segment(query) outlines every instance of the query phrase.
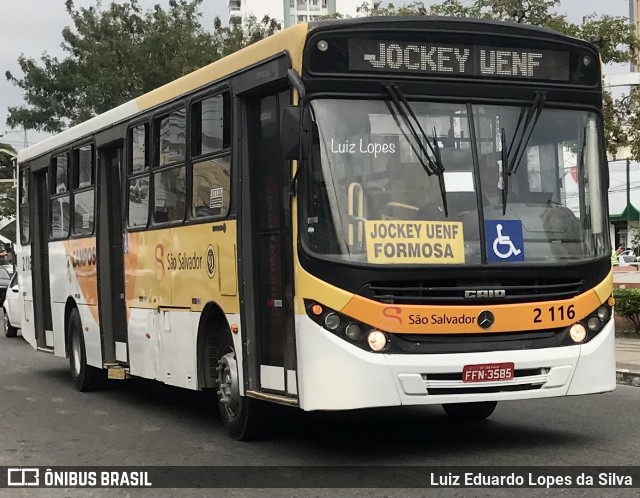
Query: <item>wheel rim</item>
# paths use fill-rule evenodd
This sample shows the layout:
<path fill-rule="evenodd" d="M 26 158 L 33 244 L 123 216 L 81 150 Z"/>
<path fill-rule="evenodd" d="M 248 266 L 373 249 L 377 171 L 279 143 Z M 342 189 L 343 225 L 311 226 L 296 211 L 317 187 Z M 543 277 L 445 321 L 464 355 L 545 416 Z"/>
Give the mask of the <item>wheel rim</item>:
<path fill-rule="evenodd" d="M 224 407 L 229 417 L 233 418 L 238 415 L 240 407 L 241 399 L 239 392 L 237 369 L 237 364 L 234 352 L 229 352 L 222 357 L 218 362 L 217 373 L 218 371 L 218 394 L 219 400 Z"/>
<path fill-rule="evenodd" d="M 4 319 L 3 321 L 4 325 L 4 329 L 5 333 L 9 331 L 9 321 L 6 310 L 4 310 Z"/>
<path fill-rule="evenodd" d="M 73 333 L 72 338 L 72 348 L 73 362 L 74 372 L 76 376 L 79 376 L 81 367 L 81 347 L 79 338 L 77 333 Z"/>

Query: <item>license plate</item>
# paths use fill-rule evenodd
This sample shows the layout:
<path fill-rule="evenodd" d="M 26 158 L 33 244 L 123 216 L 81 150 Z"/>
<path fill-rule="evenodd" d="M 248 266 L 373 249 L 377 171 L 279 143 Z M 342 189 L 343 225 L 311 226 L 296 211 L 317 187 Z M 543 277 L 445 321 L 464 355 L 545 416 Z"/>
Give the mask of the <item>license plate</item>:
<path fill-rule="evenodd" d="M 498 363 L 496 364 L 487 364 L 467 365 L 463 367 L 462 379 L 464 383 L 485 382 L 506 381 L 514 379 L 514 363 Z"/>

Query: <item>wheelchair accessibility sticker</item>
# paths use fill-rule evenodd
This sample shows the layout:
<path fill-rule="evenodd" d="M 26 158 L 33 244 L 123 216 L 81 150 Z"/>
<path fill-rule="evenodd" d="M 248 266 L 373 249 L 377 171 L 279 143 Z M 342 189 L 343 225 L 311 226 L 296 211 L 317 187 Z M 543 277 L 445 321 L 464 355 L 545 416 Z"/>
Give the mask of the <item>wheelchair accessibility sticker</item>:
<path fill-rule="evenodd" d="M 485 226 L 487 246 L 487 256 L 489 262 L 514 261 L 525 261 L 523 238 L 522 223 L 518 220 L 485 220 Z"/>

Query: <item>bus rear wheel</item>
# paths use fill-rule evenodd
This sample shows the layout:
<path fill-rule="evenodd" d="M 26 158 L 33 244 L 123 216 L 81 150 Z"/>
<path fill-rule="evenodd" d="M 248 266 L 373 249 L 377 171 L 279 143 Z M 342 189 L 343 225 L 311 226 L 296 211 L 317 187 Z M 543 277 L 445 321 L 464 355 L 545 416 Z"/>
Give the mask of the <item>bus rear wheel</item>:
<path fill-rule="evenodd" d="M 218 406 L 225 428 L 232 437 L 238 440 L 250 440 L 256 438 L 260 432 L 259 424 L 261 403 L 257 400 L 240 395 L 240 390 L 238 370 L 238 365 L 236 359 L 236 353 L 229 338 L 222 348 L 219 356 L 217 368 L 217 392 Z"/>
<path fill-rule="evenodd" d="M 453 420 L 468 421 L 479 421 L 484 420 L 490 416 L 494 411 L 497 405 L 497 401 L 488 401 L 484 402 L 459 403 L 451 404 L 443 404 L 442 406 L 446 414 Z"/>
<path fill-rule="evenodd" d="M 68 324 L 68 335 L 70 342 L 70 353 L 69 355 L 71 376 L 76 389 L 81 392 L 93 391 L 102 387 L 105 381 L 105 374 L 103 370 L 88 365 L 86 359 L 86 351 L 81 321 L 78 310 L 75 307 L 70 314 Z"/>

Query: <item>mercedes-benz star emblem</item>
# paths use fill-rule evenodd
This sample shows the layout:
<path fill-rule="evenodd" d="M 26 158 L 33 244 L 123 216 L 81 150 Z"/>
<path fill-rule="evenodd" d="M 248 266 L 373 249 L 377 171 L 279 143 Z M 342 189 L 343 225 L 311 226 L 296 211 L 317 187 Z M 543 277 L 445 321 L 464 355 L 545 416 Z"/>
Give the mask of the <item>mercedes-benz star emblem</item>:
<path fill-rule="evenodd" d="M 494 314 L 486 309 L 479 314 L 477 318 L 479 326 L 484 329 L 488 329 L 494 324 L 495 320 Z"/>

